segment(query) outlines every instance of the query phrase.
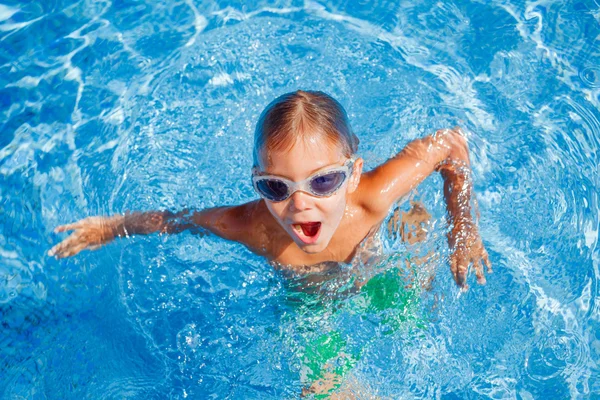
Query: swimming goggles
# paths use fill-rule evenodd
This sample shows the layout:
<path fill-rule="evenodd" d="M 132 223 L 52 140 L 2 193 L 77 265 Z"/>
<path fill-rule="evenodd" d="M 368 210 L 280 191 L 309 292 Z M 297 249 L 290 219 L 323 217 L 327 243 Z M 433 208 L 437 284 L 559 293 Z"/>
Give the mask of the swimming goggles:
<path fill-rule="evenodd" d="M 252 180 L 255 191 L 263 198 L 274 202 L 280 202 L 288 199 L 291 195 L 297 191 L 302 191 L 317 197 L 325 197 L 330 196 L 346 183 L 351 174 L 356 157 L 352 157 L 345 162 L 344 165 L 327 169 L 314 174 L 302 181 L 296 182 L 278 176 L 270 175 L 260 175 L 253 173 Z"/>

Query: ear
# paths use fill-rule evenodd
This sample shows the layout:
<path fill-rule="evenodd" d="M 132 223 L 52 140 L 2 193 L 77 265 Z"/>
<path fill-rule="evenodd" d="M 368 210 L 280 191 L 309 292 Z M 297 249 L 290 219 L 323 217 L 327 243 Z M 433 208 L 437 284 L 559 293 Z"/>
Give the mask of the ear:
<path fill-rule="evenodd" d="M 354 163 L 351 177 L 348 186 L 348 193 L 353 193 L 358 187 L 360 180 L 362 172 L 363 166 L 363 159 L 358 157 Z"/>

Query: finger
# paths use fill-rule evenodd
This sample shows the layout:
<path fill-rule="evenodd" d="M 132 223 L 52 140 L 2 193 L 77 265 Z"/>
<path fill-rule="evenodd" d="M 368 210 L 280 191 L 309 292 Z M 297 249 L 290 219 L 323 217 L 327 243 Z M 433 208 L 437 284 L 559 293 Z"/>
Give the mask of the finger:
<path fill-rule="evenodd" d="M 450 258 L 450 267 L 453 277 L 457 284 L 458 284 L 457 277 L 457 264 L 456 257 L 453 255 L 451 255 Z"/>
<path fill-rule="evenodd" d="M 483 250 L 482 257 L 485 264 L 487 268 L 487 272 L 489 273 L 493 272 L 492 267 L 492 265 L 489 259 L 489 256 L 486 250 L 484 248 Z"/>
<path fill-rule="evenodd" d="M 62 225 L 55 228 L 54 232 L 57 233 L 72 230 L 78 229 L 82 227 L 82 221 L 77 221 L 77 222 L 69 224 Z"/>
<path fill-rule="evenodd" d="M 462 261 L 458 263 L 456 280 L 459 285 L 461 287 L 465 285 L 468 269 L 468 264 L 461 260 Z"/>
<path fill-rule="evenodd" d="M 49 252 L 49 256 L 55 256 L 62 259 L 61 254 L 68 250 L 71 247 L 75 246 L 81 239 L 79 234 L 73 232 L 69 237 L 58 244 L 52 248 Z"/>
<path fill-rule="evenodd" d="M 455 281 L 457 285 L 463 287 L 465 283 L 466 273 L 468 265 L 465 267 L 464 258 L 460 257 L 455 254 L 453 254 L 450 258 L 451 271 L 453 275 Z"/>
<path fill-rule="evenodd" d="M 63 252 L 68 245 L 67 243 L 67 239 L 65 239 L 65 240 L 54 246 L 48 251 L 48 255 L 51 256 L 57 256 L 57 258 L 59 254 Z"/>
<path fill-rule="evenodd" d="M 80 243 L 76 245 L 71 247 L 70 247 L 65 251 L 58 256 L 56 257 L 59 258 L 63 258 L 70 257 L 77 254 L 83 250 L 87 247 L 87 243 Z"/>
<path fill-rule="evenodd" d="M 486 283 L 486 279 L 484 275 L 483 268 L 483 266 L 481 260 L 477 260 L 474 264 L 475 271 L 477 279 L 478 284 L 482 285 Z"/>

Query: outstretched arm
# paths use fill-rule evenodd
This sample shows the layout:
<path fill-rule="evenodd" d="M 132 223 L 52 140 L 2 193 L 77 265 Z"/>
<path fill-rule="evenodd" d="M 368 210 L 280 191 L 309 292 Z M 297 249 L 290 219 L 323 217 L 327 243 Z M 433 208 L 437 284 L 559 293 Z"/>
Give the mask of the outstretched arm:
<path fill-rule="evenodd" d="M 393 204 L 412 190 L 434 171 L 440 171 L 444 180 L 444 191 L 451 228 L 448 238 L 452 253 L 450 259 L 451 269 L 456 283 L 460 286 L 464 286 L 469 265 L 473 263 L 479 283 L 484 283 L 482 260 L 490 268 L 489 260 L 480 238 L 476 224 L 471 213 L 472 184 L 467 142 L 459 128 L 438 131 L 433 135 L 412 141 L 400 153 L 377 168 L 365 174 L 361 182 L 364 186 L 362 198 L 364 206 L 373 213 L 384 218 Z"/>
<path fill-rule="evenodd" d="M 118 237 L 125 237 L 137 234 L 145 235 L 157 232 L 162 233 L 177 233 L 188 230 L 194 233 L 203 234 L 210 232 L 226 239 L 240 241 L 244 236 L 246 224 L 249 219 L 243 217 L 252 212 L 253 202 L 238 206 L 213 208 L 201 211 L 185 210 L 175 213 L 168 211 L 137 212 L 105 217 L 94 216 L 86 218 L 74 223 L 56 227 L 55 232 L 74 231 L 70 236 L 52 248 L 47 254 L 61 258 L 74 255 L 85 249 L 94 250 Z"/>

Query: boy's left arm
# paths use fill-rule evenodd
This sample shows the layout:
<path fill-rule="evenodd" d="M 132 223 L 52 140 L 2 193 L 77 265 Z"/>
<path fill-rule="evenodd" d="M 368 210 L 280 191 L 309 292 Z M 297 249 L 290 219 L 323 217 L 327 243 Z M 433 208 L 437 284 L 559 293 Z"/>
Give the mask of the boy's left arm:
<path fill-rule="evenodd" d="M 471 209 L 472 184 L 467 142 L 459 128 L 438 130 L 434 135 L 415 140 L 407 145 L 399 154 L 375 169 L 365 174 L 360 184 L 364 184 L 363 196 L 364 206 L 375 214 L 385 216 L 392 205 L 399 199 L 408 193 L 434 171 L 439 171 L 444 179 L 444 191 L 451 230 L 448 235 L 448 239 L 451 251 L 450 262 L 454 279 L 459 286 L 464 287 L 469 265 L 473 263 L 479 284 L 485 282 L 482 261 L 492 271 L 488 255 L 482 243 Z"/>
<path fill-rule="evenodd" d="M 476 201 L 472 197 L 472 174 L 469 159 L 467 141 L 456 127 L 449 136 L 452 144 L 448 157 L 437 165 L 436 170 L 440 172 L 444 180 L 444 196 L 446 201 L 450 230 L 448 234 L 448 242 L 451 250 L 450 261 L 451 272 L 457 284 L 462 287 L 467 288 L 466 281 L 469 265 L 473 264 L 478 283 L 485 284 L 486 280 L 484 275 L 483 264 L 487 267 L 488 272 L 492 271 L 488 254 L 482 242 L 472 210 L 472 205 L 476 205 Z"/>

